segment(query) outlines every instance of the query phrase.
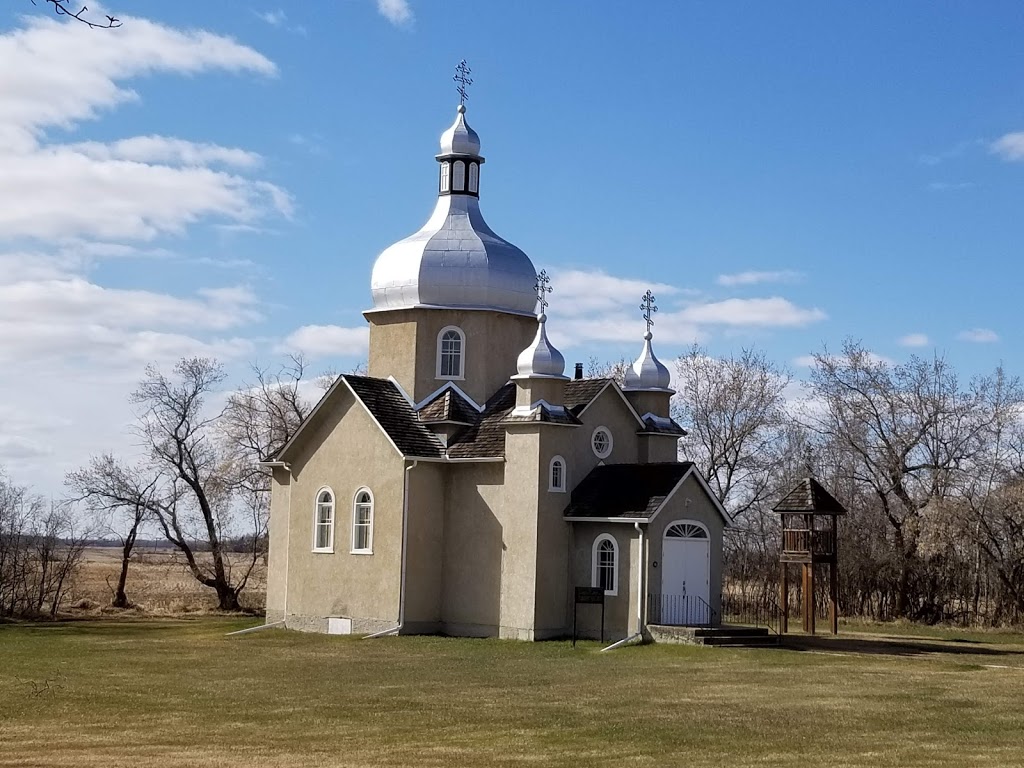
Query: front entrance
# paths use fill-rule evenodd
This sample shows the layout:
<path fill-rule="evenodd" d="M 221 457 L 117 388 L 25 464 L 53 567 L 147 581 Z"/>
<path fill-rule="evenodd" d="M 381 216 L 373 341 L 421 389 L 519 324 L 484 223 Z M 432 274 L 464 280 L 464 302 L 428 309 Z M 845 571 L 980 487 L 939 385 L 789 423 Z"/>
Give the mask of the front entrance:
<path fill-rule="evenodd" d="M 711 625 L 712 621 L 710 602 L 710 538 L 707 530 L 702 524 L 691 521 L 681 521 L 672 524 L 666 530 L 663 541 L 662 558 L 662 583 L 659 604 L 660 623 L 671 625 Z"/>

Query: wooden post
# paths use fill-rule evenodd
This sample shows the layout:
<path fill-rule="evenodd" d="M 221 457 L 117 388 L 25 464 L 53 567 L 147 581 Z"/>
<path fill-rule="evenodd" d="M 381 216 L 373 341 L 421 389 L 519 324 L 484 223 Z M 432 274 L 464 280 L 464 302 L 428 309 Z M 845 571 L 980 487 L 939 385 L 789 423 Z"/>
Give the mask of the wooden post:
<path fill-rule="evenodd" d="M 814 601 L 815 597 L 814 592 L 815 589 L 813 563 L 802 564 L 803 590 L 803 629 L 805 633 L 812 635 L 815 633 L 815 610 Z"/>
<path fill-rule="evenodd" d="M 784 634 L 788 632 L 788 596 L 789 592 L 788 577 L 788 564 L 782 561 L 781 566 L 780 591 L 781 631 Z"/>
<path fill-rule="evenodd" d="M 837 562 L 834 561 L 829 564 L 830 576 L 830 611 L 831 633 L 834 635 L 838 634 L 838 575 Z"/>

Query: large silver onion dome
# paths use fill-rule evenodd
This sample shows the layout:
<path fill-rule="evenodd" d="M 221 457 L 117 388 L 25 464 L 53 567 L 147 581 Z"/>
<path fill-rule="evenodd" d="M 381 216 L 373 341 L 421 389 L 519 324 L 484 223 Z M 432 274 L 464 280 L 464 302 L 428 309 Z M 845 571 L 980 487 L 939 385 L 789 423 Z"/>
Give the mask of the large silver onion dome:
<path fill-rule="evenodd" d="M 532 316 L 536 305 L 534 286 L 536 274 L 533 264 L 524 252 L 492 231 L 481 214 L 478 201 L 479 166 L 483 163 L 478 135 L 465 123 L 464 108 L 460 107 L 455 123 L 441 136 L 441 153 L 436 157 L 441 165 L 440 193 L 433 214 L 419 231 L 385 249 L 374 263 L 371 282 L 374 310 L 384 310 L 423 307 L 444 307 L 491 310 Z"/>

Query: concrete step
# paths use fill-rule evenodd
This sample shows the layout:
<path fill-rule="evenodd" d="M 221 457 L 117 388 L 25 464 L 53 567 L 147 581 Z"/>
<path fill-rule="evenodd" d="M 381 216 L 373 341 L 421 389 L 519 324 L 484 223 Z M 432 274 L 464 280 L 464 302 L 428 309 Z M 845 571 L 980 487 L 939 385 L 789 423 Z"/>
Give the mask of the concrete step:
<path fill-rule="evenodd" d="M 717 627 L 688 627 L 657 625 L 648 625 L 648 632 L 652 641 L 656 643 L 665 643 L 707 645 L 719 647 L 774 647 L 780 645 L 780 638 L 766 628 L 725 626 Z"/>

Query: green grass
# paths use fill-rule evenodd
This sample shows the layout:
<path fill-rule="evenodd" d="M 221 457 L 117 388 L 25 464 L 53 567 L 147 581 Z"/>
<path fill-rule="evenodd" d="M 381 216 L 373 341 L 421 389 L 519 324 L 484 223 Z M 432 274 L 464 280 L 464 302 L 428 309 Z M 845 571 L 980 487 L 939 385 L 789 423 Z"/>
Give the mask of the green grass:
<path fill-rule="evenodd" d="M 813 644 L 813 652 L 648 646 L 597 654 L 598 646 L 425 638 L 350 639 L 273 630 L 229 638 L 224 633 L 252 622 L 207 618 L 193 621 L 98 622 L 0 626 L 0 766 L 250 766 L 380 765 L 387 766 L 539 765 L 548 766 L 790 766 L 798 764 L 856 766 L 1024 766 L 1024 637 L 1009 635 L 979 643 L 954 642 L 958 633 L 909 643 L 851 634 Z"/>

